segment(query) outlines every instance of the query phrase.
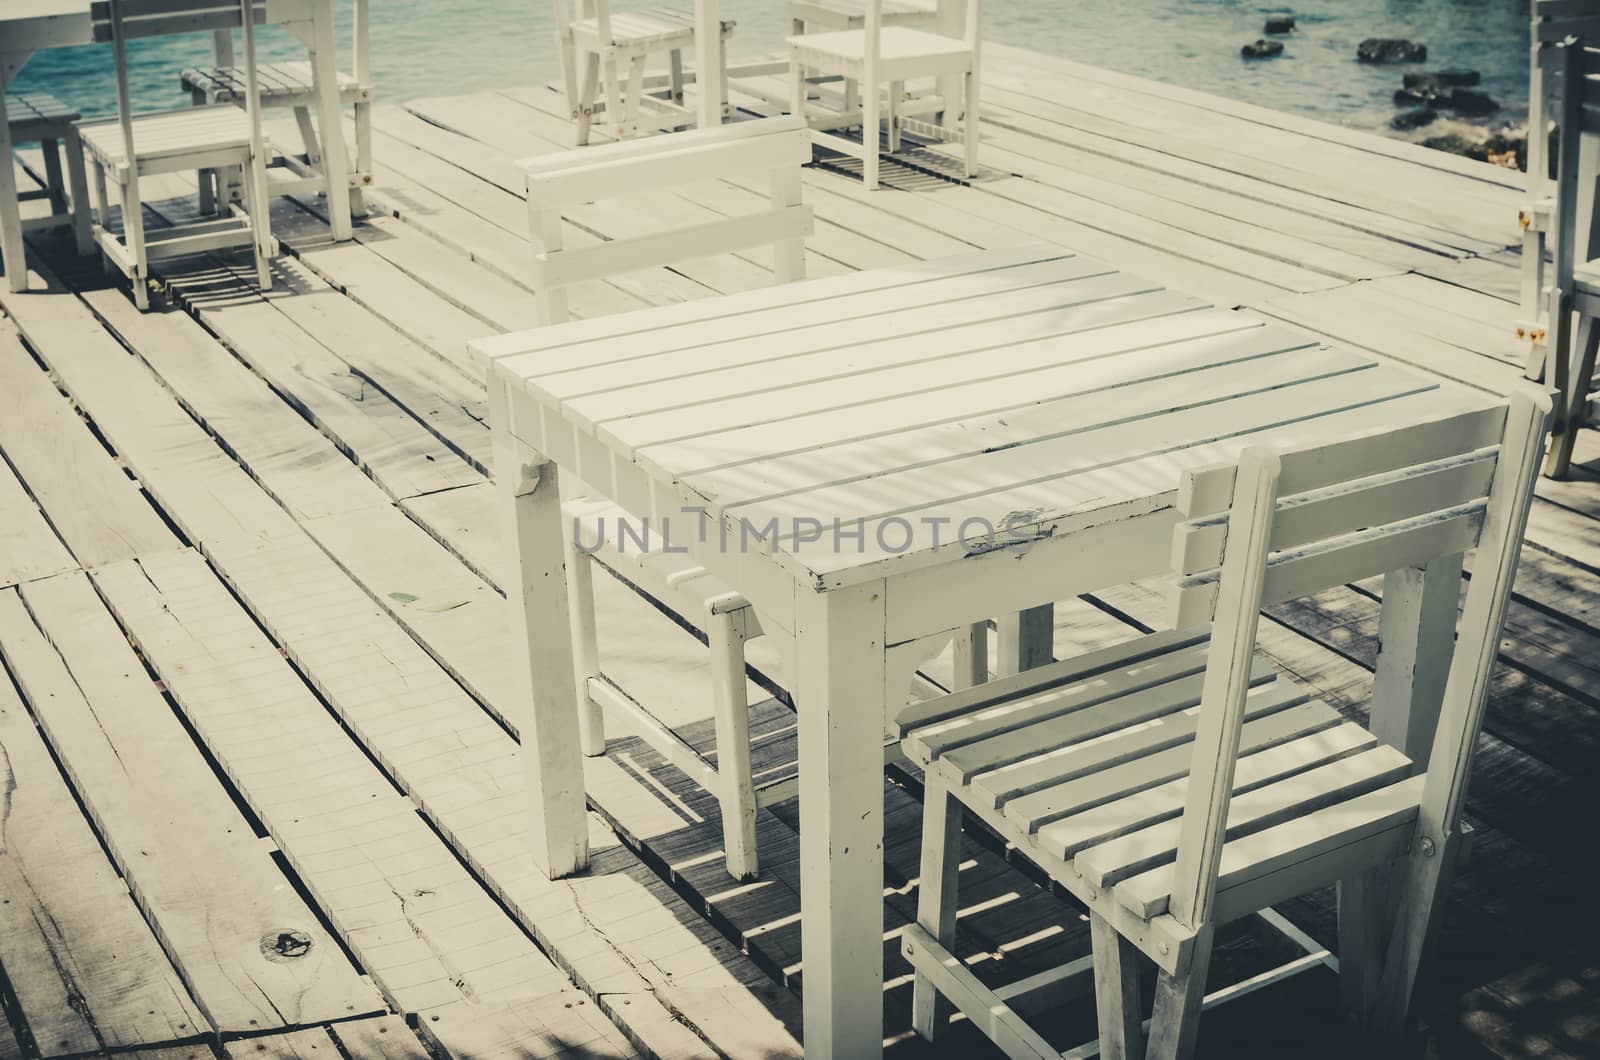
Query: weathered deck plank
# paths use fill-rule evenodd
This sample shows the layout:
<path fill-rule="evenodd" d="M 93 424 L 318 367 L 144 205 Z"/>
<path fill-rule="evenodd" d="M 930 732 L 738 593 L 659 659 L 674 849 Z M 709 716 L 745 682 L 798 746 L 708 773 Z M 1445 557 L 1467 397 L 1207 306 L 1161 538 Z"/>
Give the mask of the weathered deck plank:
<path fill-rule="evenodd" d="M 249 1033 L 383 1011 L 383 1000 L 366 984 L 285 879 L 147 676 L 83 574 L 73 573 L 24 585 L 21 598 L 0 599 L 0 651 L 141 908 L 213 1028 L 222 1033 Z"/>
<path fill-rule="evenodd" d="M 5 774 L 0 797 L 0 920 L 0 963 L 21 1007 L 29 1035 L 43 1057 L 67 1056 L 204 1037 L 213 1031 L 159 945 L 58 772 L 46 746 L 8 677 L 0 674 L 0 765 Z M 15 588 L 0 590 L 10 608 L 19 607 Z"/>

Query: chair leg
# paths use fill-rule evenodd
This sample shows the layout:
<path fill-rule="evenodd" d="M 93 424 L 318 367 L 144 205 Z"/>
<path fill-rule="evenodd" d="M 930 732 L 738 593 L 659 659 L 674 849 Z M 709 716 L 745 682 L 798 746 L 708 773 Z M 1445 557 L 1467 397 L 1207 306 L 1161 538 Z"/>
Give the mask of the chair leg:
<path fill-rule="evenodd" d="M 935 771 L 929 771 L 925 778 L 922 843 L 918 895 L 917 924 L 948 949 L 953 947 L 956 922 L 960 862 L 962 811 L 959 801 L 950 793 L 947 785 Z M 918 973 L 914 978 L 912 1021 L 913 1030 L 930 1042 L 948 1021 L 950 1003 L 939 994 L 932 980 Z"/>
<path fill-rule="evenodd" d="M 796 59 L 791 57 L 790 68 L 791 90 L 791 113 L 806 118 L 808 111 L 808 88 L 804 66 Z"/>
<path fill-rule="evenodd" d="M 989 678 L 988 661 L 988 622 L 978 622 L 957 631 L 954 642 L 953 663 L 953 684 L 955 690 L 965 689 L 987 682 Z"/>
<path fill-rule="evenodd" d="M 904 87 L 904 82 L 890 82 L 886 114 L 888 129 L 888 149 L 891 154 L 898 152 L 900 148 L 900 111 Z"/>
<path fill-rule="evenodd" d="M 1365 1025 L 1370 1016 L 1379 985 L 1385 946 L 1391 924 L 1393 885 L 1392 865 L 1361 872 L 1338 883 L 1337 898 L 1339 976 L 1345 1012 L 1359 1025 Z"/>
<path fill-rule="evenodd" d="M 69 126 L 65 135 L 66 162 L 71 200 L 72 221 L 77 253 L 81 257 L 90 255 L 94 250 L 85 163 L 82 146 L 77 130 Z"/>
<path fill-rule="evenodd" d="M 576 138 L 577 146 L 588 145 L 593 121 L 594 107 L 598 90 L 599 68 L 599 57 L 592 53 L 584 53 L 584 77 L 580 95 L 577 119 Z"/>
<path fill-rule="evenodd" d="M 1565 403 L 1565 411 L 1560 420 L 1563 429 L 1552 438 L 1545 469 L 1547 475 L 1554 478 L 1563 478 L 1568 473 L 1578 431 L 1584 422 L 1589 390 L 1593 379 L 1597 349 L 1600 344 L 1600 328 L 1595 317 L 1581 314 L 1573 346 L 1580 352 L 1567 375 L 1567 392 L 1559 398 Z"/>
<path fill-rule="evenodd" d="M 1418 974 L 1442 922 L 1446 898 L 1462 851 L 1459 833 L 1447 837 L 1441 848 L 1430 853 L 1415 849 L 1400 865 L 1394 887 L 1399 897 L 1394 907 L 1394 928 L 1391 932 L 1381 980 L 1373 1006 L 1370 1028 L 1381 1036 L 1398 1041 L 1409 1032 Z"/>
<path fill-rule="evenodd" d="M 965 100 L 963 120 L 965 167 L 965 176 L 969 179 L 976 175 L 978 164 L 979 138 L 979 79 L 976 71 L 969 71 L 965 76 Z"/>
<path fill-rule="evenodd" d="M 574 668 L 579 716 L 580 743 L 584 754 L 593 757 L 605 753 L 606 740 L 603 710 L 588 693 L 589 680 L 600 676 L 600 668 L 593 585 L 593 558 L 579 547 L 576 524 L 567 523 L 563 528 L 567 552 L 567 564 L 569 620 L 574 652 Z"/>
<path fill-rule="evenodd" d="M 130 171 L 127 181 L 119 185 L 122 200 L 121 207 L 124 243 L 133 262 L 133 268 L 130 277 L 135 305 L 141 311 L 149 309 L 149 296 L 148 287 L 149 271 L 144 236 L 144 226 L 138 177 Z"/>
<path fill-rule="evenodd" d="M 351 211 L 356 216 L 365 217 L 369 211 L 365 205 L 364 190 L 371 180 L 373 172 L 372 149 L 371 103 L 357 101 L 354 106 L 356 177 L 350 197 Z"/>
<path fill-rule="evenodd" d="M 670 93 L 672 102 L 682 106 L 684 99 L 684 71 L 682 49 L 673 49 L 670 53 L 669 59 L 670 67 Z"/>
<path fill-rule="evenodd" d="M 608 54 L 603 61 L 604 66 L 603 75 L 606 98 L 606 126 L 611 135 L 620 139 L 622 135 L 620 131 L 624 120 L 624 104 L 622 98 L 622 88 L 618 73 L 618 65 L 614 56 Z"/>
<path fill-rule="evenodd" d="M 264 292 L 272 287 L 271 259 L 275 250 L 270 230 L 270 204 L 267 192 L 264 158 L 254 157 L 249 161 L 246 192 L 247 198 L 246 207 L 252 231 L 257 275 L 259 288 Z"/>
<path fill-rule="evenodd" d="M 98 223 L 105 232 L 110 232 L 110 208 L 105 167 L 96 159 L 94 174 L 94 183 Z M 111 276 L 119 272 L 118 268 L 102 247 L 101 252 L 102 269 L 105 275 Z"/>
<path fill-rule="evenodd" d="M 67 210 L 67 202 L 65 184 L 63 178 L 59 141 L 54 138 L 44 138 L 40 142 L 44 165 L 48 198 L 52 214 L 64 214 Z"/>
<path fill-rule="evenodd" d="M 558 50 L 562 66 L 564 92 L 571 116 L 575 121 L 579 112 L 579 103 L 577 91 L 578 83 L 575 45 L 570 31 L 557 36 Z"/>
<path fill-rule="evenodd" d="M 1121 935 L 1109 921 L 1097 913 L 1090 914 L 1100 1054 L 1104 1060 L 1137 1060 L 1144 1056 L 1144 1038 L 1139 986 L 1140 950 Z"/>
<path fill-rule="evenodd" d="M 755 835 L 756 803 L 751 772 L 748 699 L 746 694 L 744 637 L 742 626 L 728 614 L 711 615 L 707 630 L 710 650 L 718 779 L 728 874 L 741 881 L 755 879 L 759 869 Z"/>
<path fill-rule="evenodd" d="M 1174 973 L 1163 972 L 1158 976 L 1148 1043 L 1145 1054 L 1146 1060 L 1187 1060 L 1194 1052 L 1212 949 L 1214 927 L 1208 924 L 1202 927 L 1194 940 L 1188 962 Z"/>
<path fill-rule="evenodd" d="M 862 84 L 863 111 L 862 143 L 864 150 L 863 178 L 866 190 L 876 190 L 879 184 L 880 156 L 880 85 Z"/>
<path fill-rule="evenodd" d="M 643 113 L 643 82 L 647 59 L 647 54 L 638 54 L 630 61 L 628 82 L 626 87 L 627 129 L 626 135 L 631 136 L 638 134 L 640 121 Z"/>

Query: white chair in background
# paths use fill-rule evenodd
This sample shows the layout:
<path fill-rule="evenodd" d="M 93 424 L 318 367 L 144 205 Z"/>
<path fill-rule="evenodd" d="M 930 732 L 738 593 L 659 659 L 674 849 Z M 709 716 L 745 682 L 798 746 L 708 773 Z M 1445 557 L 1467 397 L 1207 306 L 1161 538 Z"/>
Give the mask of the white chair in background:
<path fill-rule="evenodd" d="M 793 796 L 796 783 L 792 773 L 758 788 L 752 775 L 744 644 L 764 632 L 746 600 L 676 551 L 663 550 L 660 536 L 619 538 L 619 528 L 641 529 L 619 506 L 576 499 L 565 506 L 569 553 L 567 570 L 586 754 L 605 753 L 603 706 L 627 716 L 651 746 L 718 798 L 722 807 L 727 867 L 741 880 L 756 875 L 755 818 L 757 808 Z M 804 242 L 814 226 L 811 208 L 801 202 L 800 167 L 811 160 L 810 133 L 798 118 L 777 117 L 548 155 L 519 162 L 526 175 L 531 230 L 536 249 L 533 281 L 544 323 L 567 321 L 567 285 L 685 259 L 771 245 L 775 280 L 783 283 L 804 278 Z M 710 649 L 717 761 L 714 765 L 601 672 L 590 563 L 597 563 L 640 591 L 684 625 L 702 631 Z M 578 204 L 741 175 L 766 175 L 771 185 L 771 209 L 585 247 L 567 248 L 562 233 L 562 211 Z"/>
<path fill-rule="evenodd" d="M 967 0 L 963 34 L 959 37 L 889 23 L 884 14 L 885 0 L 866 0 L 862 28 L 789 37 L 792 110 L 820 130 L 858 124 L 853 105 L 841 112 L 810 106 L 811 73 L 835 76 L 860 86 L 861 143 L 819 130 L 814 137 L 819 145 L 862 160 L 864 180 L 869 190 L 879 185 L 880 119 L 887 119 L 889 152 L 899 149 L 902 119 L 909 111 L 944 111 L 946 127 L 953 125 L 957 114 L 950 101 L 934 96 L 919 99 L 909 108 L 904 84 L 912 79 L 935 78 L 944 84 L 961 84 L 963 101 L 959 113 L 964 133 L 966 177 L 974 176 L 977 170 L 979 85 L 982 0 Z M 887 98 L 880 92 L 887 85 Z"/>
<path fill-rule="evenodd" d="M 95 40 L 112 43 L 118 107 L 116 119 L 76 123 L 77 145 L 94 165 L 97 214 L 91 233 L 104 258 L 130 279 L 136 306 L 148 309 L 149 261 L 241 245 L 253 246 L 260 287 L 271 286 L 270 260 L 278 250 L 270 231 L 265 169 L 268 149 L 262 135 L 257 83 L 255 34 L 262 17 L 262 0 L 97 0 L 90 9 Z M 228 104 L 135 114 L 131 104 L 127 56 L 127 40 L 241 27 L 244 56 L 243 108 Z M 226 203 L 224 216 L 146 232 L 142 210 L 140 177 L 176 172 L 231 168 L 243 174 L 244 203 Z M 120 232 L 113 226 L 107 191 L 108 180 L 117 186 L 120 209 Z"/>
<path fill-rule="evenodd" d="M 557 45 L 561 59 L 565 92 L 580 146 L 587 144 L 595 119 L 599 91 L 604 88 L 601 131 L 619 140 L 643 132 L 678 128 L 696 123 L 695 111 L 685 106 L 683 52 L 696 49 L 696 25 L 693 10 L 655 6 L 634 10 L 613 10 L 610 0 L 554 0 Z M 670 67 L 669 81 L 661 92 L 647 88 L 644 70 L 651 56 L 666 54 Z M 736 27 L 732 20 L 721 20 L 718 53 L 722 68 L 722 109 L 727 112 L 725 43 Z"/>
<path fill-rule="evenodd" d="M 1340 883 L 1340 971 L 1346 1002 L 1361 1023 L 1389 1035 L 1408 1022 L 1419 963 L 1438 927 L 1463 828 L 1460 816 L 1551 410 L 1550 394 L 1524 391 L 1498 407 L 1285 453 L 1247 448 L 1238 464 L 1185 473 L 1179 494 L 1173 629 L 909 708 L 903 720 L 906 754 L 925 768 L 926 792 L 918 917 L 902 945 L 915 970 L 913 1025 L 926 1038 L 938 1031 L 946 998 L 1013 1057 L 1059 1057 L 1000 993 L 981 982 L 953 952 L 962 809 L 979 818 L 1089 909 L 1102 1057 L 1180 1060 L 1193 1052 L 1216 927 L 1329 884 Z M 1347 721 L 1254 655 L 1261 607 L 1385 573 L 1383 625 L 1401 646 L 1428 611 L 1405 588 L 1420 567 L 1443 573 L 1452 627 L 1463 552 L 1476 548 L 1473 575 L 1457 630 L 1434 621 L 1426 636 L 1450 655 L 1443 689 L 1380 657 L 1372 702 L 1373 732 Z M 1147 959 L 1159 970 L 1147 1050 L 1143 1040 L 1139 963 Z"/>
<path fill-rule="evenodd" d="M 790 11 L 793 35 L 865 29 L 868 0 L 790 0 Z M 885 0 L 883 11 L 883 25 L 905 27 L 934 32 L 940 30 L 940 14 L 938 0 Z M 858 85 L 854 82 L 833 75 L 810 79 L 813 84 L 839 82 L 843 89 L 841 111 L 853 114 L 859 107 Z"/>
<path fill-rule="evenodd" d="M 1553 264 L 1544 269 L 1542 241 L 1533 251 L 1541 274 L 1539 294 L 1547 330 L 1541 363 L 1530 366 L 1530 373 L 1557 390 L 1560 395 L 1546 473 L 1554 477 L 1564 476 L 1569 468 L 1578 431 L 1593 419 L 1594 409 L 1590 391 L 1600 339 L 1600 225 L 1594 224 L 1597 205 L 1596 182 L 1600 177 L 1600 103 L 1586 87 L 1600 72 L 1600 52 L 1585 48 L 1585 37 L 1569 37 L 1567 42 L 1548 47 L 1541 58 L 1546 71 L 1544 103 L 1558 124 L 1557 175 L 1547 209 L 1549 237 L 1553 240 Z M 1600 34 L 1599 18 L 1593 32 Z"/>
<path fill-rule="evenodd" d="M 74 227 L 80 253 L 89 253 L 92 249 L 88 212 L 74 207 L 86 202 L 87 183 L 82 153 L 74 144 L 73 123 L 79 119 L 80 113 L 47 92 L 7 94 L 6 104 L 10 141 L 13 145 L 36 142 L 40 145 L 44 168 L 45 188 L 17 193 L 17 201 L 47 200 L 50 205 L 50 214 L 21 222 L 17 236 L 25 231 L 50 228 L 69 223 Z M 20 277 L 26 281 L 25 262 L 5 263 L 14 282 Z M 65 157 L 67 180 L 63 178 L 62 144 L 66 144 Z M 12 165 L 10 157 L 0 160 L 0 164 Z"/>
<path fill-rule="evenodd" d="M 302 140 L 304 159 L 286 154 L 280 161 L 294 178 L 270 181 L 275 194 L 321 193 L 327 195 L 335 239 L 349 238 L 350 217 L 365 213 L 362 190 L 372 182 L 372 144 L 371 113 L 373 97 L 370 67 L 369 0 L 353 0 L 351 73 L 338 70 L 331 19 L 305 22 L 290 24 L 290 28 L 308 49 L 309 60 L 257 64 L 261 106 L 292 109 Z M 218 30 L 213 36 L 213 66 L 184 69 L 180 81 L 196 103 L 243 103 L 243 71 L 236 64 L 232 32 Z M 346 155 L 341 117 L 343 106 L 353 107 L 355 136 L 354 166 Z M 329 181 L 337 174 L 341 186 L 337 191 Z M 208 187 L 203 194 L 227 197 Z"/>

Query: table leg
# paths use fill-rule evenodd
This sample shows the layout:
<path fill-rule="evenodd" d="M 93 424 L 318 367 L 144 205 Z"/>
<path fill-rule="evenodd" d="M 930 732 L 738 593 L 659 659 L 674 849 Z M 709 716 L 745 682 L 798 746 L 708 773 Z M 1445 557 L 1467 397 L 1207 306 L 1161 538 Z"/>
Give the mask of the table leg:
<path fill-rule="evenodd" d="M 342 122 L 343 113 L 339 89 L 332 3 L 318 4 L 313 21 L 314 46 L 311 51 L 314 90 L 317 100 L 322 156 L 322 169 L 328 184 L 328 213 L 333 238 L 337 241 L 349 240 L 352 236 L 349 178 L 349 160 Z"/>
<path fill-rule="evenodd" d="M 824 594 L 797 592 L 795 689 L 798 708 L 804 1040 L 806 1055 L 817 1060 L 867 1060 L 881 1055 L 883 1026 L 883 831 L 882 722 L 885 707 L 884 586 L 872 583 Z"/>
<path fill-rule="evenodd" d="M 527 774 L 533 856 L 540 869 L 552 879 L 584 869 L 588 855 L 584 780 L 569 617 L 557 466 L 514 436 L 510 396 L 503 381 L 491 379 L 489 390 L 496 490 L 507 549 L 507 605 L 513 644 L 524 652 L 516 662 L 519 695 L 528 710 L 519 718 L 519 736 Z"/>
<path fill-rule="evenodd" d="M 720 0 L 696 0 L 696 81 L 699 93 L 698 106 L 698 127 L 706 129 L 722 123 L 722 104 L 725 94 L 723 83 L 722 41 L 720 30 Z"/>
<path fill-rule="evenodd" d="M 1009 676 L 1053 661 L 1054 608 L 1052 603 L 1000 617 L 997 621 L 997 671 L 1000 676 Z"/>
<path fill-rule="evenodd" d="M 3 262 L 10 289 L 14 292 L 25 292 L 28 288 L 28 277 L 16 183 L 8 116 L 4 99 L 5 84 L 10 79 L 5 75 L 13 61 L 13 56 L 0 54 L 0 258 Z"/>
<path fill-rule="evenodd" d="M 1426 767 L 1442 702 L 1454 638 L 1462 571 L 1462 555 L 1437 558 L 1424 567 L 1400 569 L 1385 576 L 1380 624 L 1381 649 L 1376 663 L 1370 722 L 1370 730 L 1381 741 L 1403 751 L 1415 764 L 1416 773 Z"/>

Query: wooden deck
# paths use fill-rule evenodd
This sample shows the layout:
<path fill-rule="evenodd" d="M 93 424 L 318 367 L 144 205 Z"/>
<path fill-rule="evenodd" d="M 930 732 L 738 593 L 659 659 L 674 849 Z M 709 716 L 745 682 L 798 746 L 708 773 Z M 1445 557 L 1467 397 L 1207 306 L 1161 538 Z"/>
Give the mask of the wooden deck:
<path fill-rule="evenodd" d="M 620 733 L 589 767 L 594 868 L 580 879 L 544 881 L 524 851 L 507 640 L 500 612 L 484 394 L 465 340 L 535 324 L 515 158 L 565 149 L 571 132 L 550 88 L 432 99 L 377 112 L 375 210 L 350 243 L 332 244 L 315 202 L 277 202 L 273 228 L 287 250 L 264 297 L 243 258 L 185 259 L 161 272 L 170 308 L 144 315 L 61 238 L 30 242 L 39 291 L 0 300 L 0 753 L 0 1056 L 328 1056 L 798 1056 L 798 811 L 792 801 L 760 813 L 761 880 L 737 885 L 723 872 L 717 804 L 641 743 Z M 813 277 L 1036 240 L 1054 241 L 1228 307 L 1238 307 L 1496 393 L 1520 376 L 1509 322 L 1515 314 L 1517 174 L 1411 146 L 1004 47 L 986 53 L 983 174 L 969 185 L 951 178 L 955 148 L 915 147 L 885 165 L 885 190 L 868 195 L 842 163 L 809 167 L 804 188 L 819 217 L 807 265 Z M 1571 481 L 1541 484 L 1468 809 L 1477 831 L 1426 994 L 1433 1056 L 1577 1057 L 1600 1035 L 1600 923 L 1584 911 L 1600 865 L 1588 816 L 1600 798 L 1600 439 L 1586 431 Z M 984 979 L 1007 982 L 1088 952 L 1087 925 L 1074 907 L 976 835 L 968 838 L 958 949 Z M 703 648 L 623 587 L 600 580 L 605 668 L 695 742 L 711 742 Z M 1358 716 L 1377 648 L 1378 585 L 1357 584 L 1273 611 L 1262 646 L 1328 700 Z M 1262 989 L 1206 1018 L 1203 1056 L 1347 1056 L 1332 973 L 1322 970 Z M 886 1030 L 898 1055 L 931 1051 L 906 1033 L 910 986 L 896 936 L 915 909 L 919 807 L 915 776 L 887 773 Z M 769 283 L 768 261 L 758 254 L 712 258 L 572 289 L 581 317 Z M 570 219 L 573 243 L 643 231 L 663 219 L 712 215 L 764 190 L 720 182 L 625 209 L 598 202 Z M 1058 655 L 1144 631 L 1161 613 L 1152 588 L 1132 585 L 1058 607 Z M 1214 967 L 1217 983 L 1245 981 L 1285 955 L 1276 934 L 1244 924 L 1231 931 Z M 793 770 L 793 714 L 767 698 L 755 710 L 758 770 Z M 1092 1004 L 1064 990 L 1045 1021 L 1064 1047 L 1093 1036 Z M 1282 911 L 1324 944 L 1334 936 L 1330 895 L 1314 895 Z M 154 224 L 184 215 L 186 187 L 175 177 L 151 207 Z M 990 1055 L 971 1028 L 957 1028 L 937 1053 Z M 734 102 L 760 107 L 747 81 Z"/>

